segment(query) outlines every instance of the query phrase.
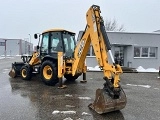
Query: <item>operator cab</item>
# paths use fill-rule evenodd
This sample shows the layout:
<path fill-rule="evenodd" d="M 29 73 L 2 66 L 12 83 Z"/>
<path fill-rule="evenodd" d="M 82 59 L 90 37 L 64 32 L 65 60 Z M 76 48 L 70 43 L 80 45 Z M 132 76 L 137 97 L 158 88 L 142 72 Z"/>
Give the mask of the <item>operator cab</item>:
<path fill-rule="evenodd" d="M 52 30 L 48 30 L 42 33 L 42 37 L 40 45 L 40 56 L 42 56 L 42 57 L 46 55 L 49 55 L 55 57 L 53 58 L 57 58 L 57 52 L 63 52 L 66 59 L 67 58 L 73 58 L 73 55 L 76 43 L 75 45 L 75 33 L 65 30 L 61 29 L 50 29 Z"/>

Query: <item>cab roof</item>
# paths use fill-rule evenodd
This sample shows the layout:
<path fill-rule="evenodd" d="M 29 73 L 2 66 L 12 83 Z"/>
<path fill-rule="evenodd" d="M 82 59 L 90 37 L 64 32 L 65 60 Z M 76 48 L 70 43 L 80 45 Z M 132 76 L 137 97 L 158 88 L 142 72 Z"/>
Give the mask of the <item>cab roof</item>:
<path fill-rule="evenodd" d="M 49 29 L 47 30 L 46 30 L 42 33 L 53 32 L 64 32 L 62 31 L 71 33 L 75 34 L 76 33 L 63 29 Z"/>

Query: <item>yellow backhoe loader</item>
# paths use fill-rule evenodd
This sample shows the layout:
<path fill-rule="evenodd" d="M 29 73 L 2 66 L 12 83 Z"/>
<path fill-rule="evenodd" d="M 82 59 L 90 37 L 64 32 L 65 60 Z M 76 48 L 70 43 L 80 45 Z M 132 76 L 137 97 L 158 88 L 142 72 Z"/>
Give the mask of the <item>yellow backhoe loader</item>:
<path fill-rule="evenodd" d="M 87 22 L 85 30 L 81 35 L 80 39 L 76 45 L 75 38 L 75 33 L 62 29 L 52 29 L 44 31 L 42 34 L 34 34 L 35 39 L 39 38 L 39 42 L 37 48 L 37 52 L 34 52 L 30 58 L 30 59 L 23 62 L 16 62 L 12 64 L 12 68 L 9 74 L 12 77 L 21 76 L 25 80 L 30 80 L 33 74 L 40 74 L 42 80 L 45 84 L 50 85 L 54 85 L 59 83 L 59 88 L 63 88 L 66 86 L 62 84 L 62 78 L 64 77 L 68 80 L 76 80 L 83 73 L 83 80 L 80 82 L 86 82 L 86 75 L 87 67 L 85 63 L 86 56 L 91 43 L 92 44 L 98 64 L 104 74 L 103 78 L 105 82 L 102 89 L 97 89 L 95 99 L 93 103 L 88 106 L 97 112 L 97 113 L 101 114 L 113 111 L 120 110 L 124 108 L 126 104 L 126 96 L 120 84 L 120 79 L 119 77 L 122 72 L 121 66 L 115 63 L 111 51 L 111 46 L 108 38 L 106 33 L 103 19 L 100 14 L 100 7 L 96 5 L 92 5 L 89 9 L 86 14 L 86 18 Z M 112 63 L 108 63 L 108 55 L 110 55 Z"/>

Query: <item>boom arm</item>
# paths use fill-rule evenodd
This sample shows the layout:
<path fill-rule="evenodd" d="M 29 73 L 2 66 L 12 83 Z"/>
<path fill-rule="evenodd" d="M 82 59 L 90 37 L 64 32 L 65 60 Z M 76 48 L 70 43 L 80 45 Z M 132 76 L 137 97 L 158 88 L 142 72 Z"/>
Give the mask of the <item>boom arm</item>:
<path fill-rule="evenodd" d="M 96 56 L 96 58 L 100 67 L 103 71 L 104 75 L 104 79 L 106 80 L 106 84 L 110 86 L 116 88 L 114 89 L 119 88 L 119 74 L 122 73 L 122 70 L 120 66 L 115 64 L 113 57 L 111 53 L 111 46 L 105 30 L 103 18 L 100 15 L 100 7 L 95 5 L 91 6 L 86 15 L 87 23 L 86 28 L 82 37 L 77 46 L 75 50 L 74 56 L 75 60 L 73 64 L 72 74 L 74 75 L 74 74 L 78 72 L 78 73 L 83 71 L 84 63 L 86 56 L 90 46 L 90 44 L 91 42 Z M 109 53 L 111 57 L 113 64 L 109 64 L 108 61 L 108 57 L 107 53 Z"/>

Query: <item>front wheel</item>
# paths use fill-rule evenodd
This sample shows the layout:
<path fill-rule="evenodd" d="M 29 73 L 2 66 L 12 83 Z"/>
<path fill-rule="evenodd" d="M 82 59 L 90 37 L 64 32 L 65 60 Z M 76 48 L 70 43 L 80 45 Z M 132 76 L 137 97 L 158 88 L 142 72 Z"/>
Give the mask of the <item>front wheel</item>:
<path fill-rule="evenodd" d="M 43 82 L 47 85 L 56 85 L 54 84 L 58 83 L 58 73 L 57 69 L 56 64 L 51 61 L 47 60 L 48 61 L 44 61 L 42 64 L 40 72 L 41 78 Z"/>
<path fill-rule="evenodd" d="M 22 66 L 20 73 L 23 80 L 30 80 L 32 77 L 32 69 L 28 66 Z"/>

